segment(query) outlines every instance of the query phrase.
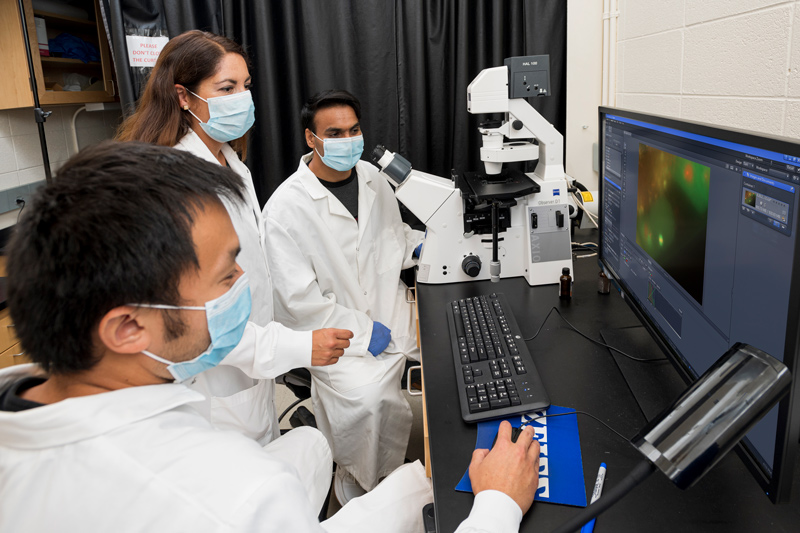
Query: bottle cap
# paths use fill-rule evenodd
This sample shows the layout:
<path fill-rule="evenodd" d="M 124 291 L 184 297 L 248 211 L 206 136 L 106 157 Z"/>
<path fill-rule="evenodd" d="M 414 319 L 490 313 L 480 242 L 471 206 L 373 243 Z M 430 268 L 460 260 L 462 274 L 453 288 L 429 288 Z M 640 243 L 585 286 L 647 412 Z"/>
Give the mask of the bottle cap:
<path fill-rule="evenodd" d="M 562 274 L 567 275 L 571 274 L 570 273 L 570 268 L 568 267 L 563 267 L 562 272 Z"/>

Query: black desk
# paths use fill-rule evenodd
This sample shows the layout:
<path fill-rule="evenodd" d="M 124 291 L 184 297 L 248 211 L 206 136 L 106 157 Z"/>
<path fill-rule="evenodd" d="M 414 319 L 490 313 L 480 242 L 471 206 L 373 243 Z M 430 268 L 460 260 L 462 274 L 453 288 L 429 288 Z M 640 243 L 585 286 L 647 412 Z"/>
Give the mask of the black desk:
<path fill-rule="evenodd" d="M 447 302 L 464 297 L 495 292 L 505 292 L 524 336 L 531 337 L 554 305 L 571 322 L 589 336 L 602 341 L 603 332 L 618 348 L 635 350 L 638 357 L 664 357 L 617 292 L 606 295 L 597 294 L 597 263 L 596 257 L 576 260 L 573 299 L 567 303 L 559 302 L 556 285 L 530 288 L 522 278 L 505 279 L 495 285 L 489 281 L 442 285 L 417 285 L 430 451 L 438 532 L 452 532 L 469 513 L 474 496 L 453 490 L 469 464 L 477 433 L 476 427 L 461 420 L 445 310 Z M 683 383 L 668 363 L 636 363 L 621 359 L 578 335 L 553 313 L 536 339 L 527 343 L 553 404 L 592 413 L 629 438 L 635 435 L 649 417 L 654 416 L 683 390 Z M 796 488 L 790 505 L 773 506 L 736 454 L 732 452 L 693 488 L 682 492 L 658 471 L 598 519 L 595 529 L 598 533 L 640 531 L 670 533 L 696 531 L 709 532 L 800 531 L 800 483 Z M 600 462 L 607 462 L 606 489 L 614 485 L 642 459 L 633 447 L 590 418 L 578 415 L 584 475 L 588 502 Z M 546 532 L 553 529 L 578 512 L 579 508 L 537 502 L 523 519 L 520 531 Z"/>

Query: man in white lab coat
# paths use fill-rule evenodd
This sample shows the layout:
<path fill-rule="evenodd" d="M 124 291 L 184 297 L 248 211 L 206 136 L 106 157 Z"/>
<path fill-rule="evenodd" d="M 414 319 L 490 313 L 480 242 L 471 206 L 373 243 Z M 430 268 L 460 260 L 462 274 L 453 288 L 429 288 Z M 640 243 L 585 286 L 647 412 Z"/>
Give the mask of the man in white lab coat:
<path fill-rule="evenodd" d="M 189 405 L 204 398 L 182 382 L 220 362 L 242 336 L 251 306 L 247 278 L 235 261 L 240 245 L 230 218 L 218 196 L 241 200 L 242 181 L 231 171 L 170 148 L 128 143 L 120 145 L 106 144 L 84 150 L 61 168 L 57 180 L 37 193 L 15 232 L 8 261 L 9 303 L 20 340 L 35 363 L 0 370 L 0 531 L 375 531 L 414 531 L 420 529 L 421 506 L 432 498 L 419 464 L 403 466 L 370 494 L 356 499 L 320 526 L 315 516 L 330 483 L 331 453 L 319 453 L 321 436 L 312 428 L 299 428 L 263 447 L 237 432 L 216 429 Z M 529 437 L 512 444 L 506 423 L 494 451 L 477 450 L 469 471 L 477 494 L 473 511 L 458 531 L 513 531 L 530 505 L 538 483 L 538 446 Z"/>
<path fill-rule="evenodd" d="M 399 387 L 407 358 L 419 360 L 413 306 L 406 301 L 405 286 L 399 279 L 401 270 L 415 265 L 415 253 L 424 236 L 401 221 L 399 207 L 388 182 L 371 164 L 360 160 L 363 149 L 359 101 L 347 91 L 325 91 L 310 98 L 302 110 L 303 133 L 311 152 L 301 158 L 298 170 L 274 192 L 264 209 L 269 265 L 274 280 L 275 319 L 293 329 L 303 330 L 334 326 L 349 329 L 355 334 L 343 358 L 334 366 L 312 368 L 312 399 L 318 426 L 328 439 L 337 465 L 336 494 L 342 502 L 373 488 L 381 479 L 403 463 L 413 415 Z"/>

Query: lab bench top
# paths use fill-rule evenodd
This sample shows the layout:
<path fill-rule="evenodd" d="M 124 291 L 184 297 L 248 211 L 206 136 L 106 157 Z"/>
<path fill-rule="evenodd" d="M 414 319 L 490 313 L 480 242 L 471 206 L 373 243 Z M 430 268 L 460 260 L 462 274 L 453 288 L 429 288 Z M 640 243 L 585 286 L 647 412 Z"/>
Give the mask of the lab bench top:
<path fill-rule="evenodd" d="M 431 466 L 438 532 L 452 532 L 469 513 L 474 495 L 453 490 L 468 467 L 476 441 L 477 425 L 462 422 L 446 312 L 450 301 L 470 296 L 504 292 L 525 338 L 533 336 L 553 307 L 585 334 L 642 358 L 664 358 L 662 352 L 612 285 L 611 294 L 597 293 L 599 267 L 596 256 L 574 260 L 574 287 L 572 300 L 559 300 L 557 284 L 531 287 L 521 278 L 437 285 L 416 284 Z M 669 362 L 645 363 L 633 362 L 579 336 L 553 311 L 536 339 L 527 344 L 553 405 L 589 412 L 630 439 L 687 387 Z M 679 490 L 658 470 L 596 520 L 596 533 L 637 531 L 660 532 L 705 532 L 800 531 L 800 484 L 796 486 L 790 504 L 774 506 L 736 454 L 730 453 L 691 489 Z M 608 466 L 604 490 L 614 486 L 643 459 L 632 445 L 589 417 L 578 415 L 578 420 L 587 502 L 591 495 L 599 465 L 604 461 Z M 523 519 L 520 531 L 543 532 L 553 530 L 580 511 L 578 507 L 536 502 Z"/>

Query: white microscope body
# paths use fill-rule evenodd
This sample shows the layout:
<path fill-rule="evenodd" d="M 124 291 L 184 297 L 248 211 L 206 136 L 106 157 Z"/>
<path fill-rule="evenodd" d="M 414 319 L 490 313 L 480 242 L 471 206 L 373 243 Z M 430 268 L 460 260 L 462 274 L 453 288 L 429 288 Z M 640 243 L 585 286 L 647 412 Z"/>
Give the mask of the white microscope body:
<path fill-rule="evenodd" d="M 572 262 L 568 196 L 563 164 L 563 136 L 523 98 L 547 92 L 547 79 L 547 55 L 506 59 L 506 66 L 483 70 L 468 87 L 468 111 L 473 114 L 504 113 L 506 118 L 497 128 L 481 127 L 483 142 L 481 156 L 487 174 L 467 173 L 452 180 L 413 170 L 407 160 L 380 147 L 375 149 L 374 158 L 381 170 L 396 187 L 396 197 L 428 228 L 417 274 L 417 282 L 437 284 L 523 276 L 531 286 L 557 283 L 564 267 L 572 268 Z M 502 172 L 504 162 L 533 160 L 539 158 L 534 173 Z M 497 235 L 497 249 L 495 258 L 493 233 Z M 535 139 L 538 145 L 525 139 Z"/>

